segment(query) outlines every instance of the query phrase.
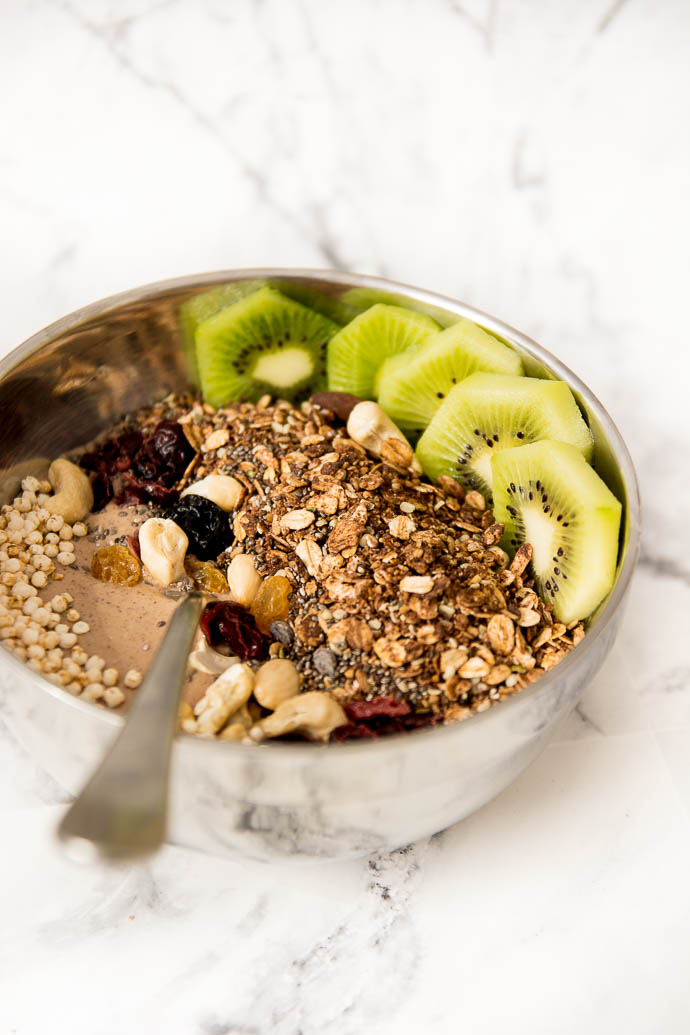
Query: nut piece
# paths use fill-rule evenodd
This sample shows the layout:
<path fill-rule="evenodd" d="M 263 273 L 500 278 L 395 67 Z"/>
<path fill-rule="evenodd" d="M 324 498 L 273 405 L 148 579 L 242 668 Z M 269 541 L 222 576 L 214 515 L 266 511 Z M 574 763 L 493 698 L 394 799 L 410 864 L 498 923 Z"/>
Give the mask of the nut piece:
<path fill-rule="evenodd" d="M 248 732 L 253 724 L 253 720 L 247 705 L 243 705 L 238 711 L 231 715 L 227 723 L 223 728 L 218 735 L 220 739 L 231 741 L 248 741 Z"/>
<path fill-rule="evenodd" d="M 395 517 L 389 521 L 388 525 L 390 533 L 393 537 L 402 540 L 409 540 L 411 534 L 415 531 L 416 527 L 415 523 L 411 518 L 404 514 Z"/>
<path fill-rule="evenodd" d="M 79 521 L 89 513 L 93 505 L 93 494 L 89 478 L 82 470 L 70 461 L 62 458 L 56 460 L 50 465 L 48 476 L 55 494 L 46 501 L 45 505 L 47 510 L 54 514 L 60 515 L 69 524 Z"/>
<path fill-rule="evenodd" d="M 253 558 L 247 554 L 238 554 L 231 561 L 227 569 L 227 579 L 230 593 L 234 601 L 248 608 L 254 600 L 262 583 L 262 577 L 256 570 Z"/>
<path fill-rule="evenodd" d="M 309 538 L 305 538 L 298 543 L 295 548 L 295 552 L 307 569 L 308 573 L 313 577 L 318 577 L 321 563 L 323 556 L 322 550 L 318 543 L 314 540 Z"/>
<path fill-rule="evenodd" d="M 432 591 L 435 582 L 431 576 L 405 576 L 400 582 L 400 590 L 404 592 L 422 595 Z"/>
<path fill-rule="evenodd" d="M 211 474 L 185 488 L 181 494 L 183 497 L 189 494 L 200 496 L 206 498 L 215 503 L 226 512 L 232 512 L 237 508 L 241 501 L 244 491 L 242 484 L 232 476 L 220 474 Z"/>
<path fill-rule="evenodd" d="M 288 512 L 280 518 L 280 525 L 281 531 L 301 530 L 311 525 L 315 519 L 314 513 L 306 509 L 296 509 Z"/>
<path fill-rule="evenodd" d="M 408 467 L 419 473 L 421 469 L 407 440 L 398 428 L 378 404 L 370 401 L 364 401 L 357 404 L 352 410 L 347 422 L 347 430 L 352 440 L 375 455 L 398 466 Z"/>
<path fill-rule="evenodd" d="M 247 664 L 235 664 L 219 676 L 207 689 L 205 694 L 197 703 L 194 709 L 197 720 L 198 731 L 203 734 L 215 734 L 226 722 L 230 716 L 249 701 L 254 683 L 254 674 Z"/>
<path fill-rule="evenodd" d="M 225 445 L 229 440 L 229 431 L 226 429 L 220 429 L 211 433 L 205 440 L 202 446 L 204 452 L 217 449 Z"/>
<path fill-rule="evenodd" d="M 202 633 L 199 644 L 191 653 L 189 657 L 189 664 L 195 670 L 212 675 L 219 675 L 239 662 L 239 658 L 234 656 L 227 656 L 220 653 L 211 648 Z"/>
<path fill-rule="evenodd" d="M 487 637 L 492 650 L 499 654 L 508 655 L 513 651 L 515 643 L 515 628 L 512 619 L 506 615 L 500 614 L 495 614 L 489 620 L 487 624 Z"/>
<path fill-rule="evenodd" d="M 172 519 L 150 518 L 142 525 L 139 532 L 139 541 L 141 560 L 151 576 L 163 586 L 167 586 L 185 576 L 184 560 L 188 545 L 188 539 L 183 530 Z"/>
<path fill-rule="evenodd" d="M 264 663 L 255 674 L 254 696 L 257 702 L 264 707 L 271 710 L 275 710 L 285 701 L 293 697 L 299 692 L 300 676 L 293 662 L 287 659 L 275 658 Z"/>
<path fill-rule="evenodd" d="M 319 691 L 311 691 L 291 698 L 283 702 L 274 713 L 258 722 L 250 731 L 250 738 L 256 742 L 294 732 L 301 732 L 309 739 L 327 741 L 332 731 L 338 727 L 347 723 L 347 717 L 341 706 L 327 693 Z"/>
<path fill-rule="evenodd" d="M 528 543 L 524 543 L 519 546 L 510 565 L 509 571 L 514 575 L 521 575 L 532 559 L 533 551 L 532 545 Z"/>

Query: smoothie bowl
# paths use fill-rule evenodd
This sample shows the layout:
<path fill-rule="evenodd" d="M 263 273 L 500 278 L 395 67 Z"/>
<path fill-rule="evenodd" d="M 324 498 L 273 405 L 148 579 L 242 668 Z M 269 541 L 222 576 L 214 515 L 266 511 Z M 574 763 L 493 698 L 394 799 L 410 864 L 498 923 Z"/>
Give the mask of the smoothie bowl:
<path fill-rule="evenodd" d="M 4 711 L 23 744 L 68 791 L 77 792 L 117 731 L 179 599 L 193 587 L 210 594 L 190 663 L 173 762 L 170 840 L 212 852 L 263 858 L 341 857 L 396 847 L 441 829 L 469 814 L 505 788 L 538 753 L 601 664 L 613 642 L 639 546 L 639 500 L 630 456 L 609 416 L 584 385 L 545 350 L 495 319 L 444 297 L 385 281 L 331 272 L 269 269 L 217 273 L 151 285 L 89 306 L 35 335 L 0 364 L 0 503 L 0 609 Z"/>

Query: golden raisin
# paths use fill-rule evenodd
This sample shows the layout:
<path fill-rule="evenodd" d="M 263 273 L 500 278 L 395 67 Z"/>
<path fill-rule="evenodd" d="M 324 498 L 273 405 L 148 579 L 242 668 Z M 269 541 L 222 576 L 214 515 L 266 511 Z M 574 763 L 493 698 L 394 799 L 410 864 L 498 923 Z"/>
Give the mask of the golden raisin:
<path fill-rule="evenodd" d="M 101 581 L 130 586 L 136 585 L 141 579 L 141 563 L 128 547 L 122 544 L 117 544 L 97 550 L 93 555 L 90 566 L 92 575 Z"/>
<path fill-rule="evenodd" d="M 260 631 L 266 634 L 270 631 L 270 625 L 275 621 L 283 620 L 287 617 L 289 608 L 289 598 L 292 592 L 292 586 L 286 577 L 277 575 L 267 577 L 263 580 L 255 598 L 251 605 L 250 610 Z"/>
<path fill-rule="evenodd" d="M 185 562 L 186 573 L 192 578 L 197 588 L 216 595 L 230 592 L 227 579 L 217 566 L 210 562 L 204 561 L 199 561 L 194 558 L 188 557 Z"/>

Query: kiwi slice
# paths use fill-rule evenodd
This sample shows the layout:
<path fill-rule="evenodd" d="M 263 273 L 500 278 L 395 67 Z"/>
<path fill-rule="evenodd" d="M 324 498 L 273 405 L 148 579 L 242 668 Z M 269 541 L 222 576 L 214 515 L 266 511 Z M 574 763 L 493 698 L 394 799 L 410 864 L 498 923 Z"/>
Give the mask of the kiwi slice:
<path fill-rule="evenodd" d="M 266 393 L 285 399 L 292 399 L 301 392 L 310 393 L 324 386 L 326 349 L 329 341 L 339 328 L 333 321 L 284 296 L 274 288 L 264 287 L 199 323 L 196 332 L 196 347 L 202 393 L 206 401 L 215 406 L 221 406 L 228 401 L 241 398 L 256 400 Z"/>
<path fill-rule="evenodd" d="M 253 280 L 251 281 L 237 281 L 215 286 L 194 296 L 181 305 L 178 313 L 182 339 L 190 381 L 196 385 L 200 382 L 196 354 L 196 330 L 201 322 L 263 286 L 265 282 Z"/>
<path fill-rule="evenodd" d="M 612 586 L 616 569 L 622 508 L 620 503 L 576 447 L 566 443 L 545 440 L 497 453 L 491 460 L 494 490 L 494 513 L 497 521 L 505 525 L 503 545 L 512 553 L 524 542 L 531 544 L 533 551 L 531 566 L 541 597 L 553 604 L 555 617 L 565 623 L 586 618 L 597 608 Z"/>
<path fill-rule="evenodd" d="M 343 391 L 365 398 L 373 398 L 375 394 L 375 380 L 378 369 L 386 358 L 424 341 L 440 328 L 430 317 L 398 306 L 375 304 L 344 327 L 330 342 L 327 356 L 328 385 L 329 391 Z"/>
<path fill-rule="evenodd" d="M 591 434 L 566 383 L 518 376 L 477 372 L 453 387 L 434 415 L 417 446 L 417 457 L 425 473 L 432 478 L 449 475 L 490 497 L 492 484 L 491 459 L 496 452 L 545 438 L 572 443 L 588 460 L 592 452 Z"/>
<path fill-rule="evenodd" d="M 430 316 L 440 327 L 445 328 L 457 321 L 457 315 L 446 309 L 424 302 L 418 301 L 409 295 L 378 289 L 358 287 L 346 290 L 341 296 L 342 302 L 356 309 L 360 313 L 378 303 L 397 306 Z"/>
<path fill-rule="evenodd" d="M 378 374 L 379 403 L 402 430 L 412 433 L 422 431 L 428 424 L 443 400 L 454 385 L 479 370 L 519 376 L 524 373 L 522 361 L 515 351 L 493 337 L 469 320 L 463 318 L 456 324 L 428 338 L 414 353 L 409 349 L 385 361 Z"/>

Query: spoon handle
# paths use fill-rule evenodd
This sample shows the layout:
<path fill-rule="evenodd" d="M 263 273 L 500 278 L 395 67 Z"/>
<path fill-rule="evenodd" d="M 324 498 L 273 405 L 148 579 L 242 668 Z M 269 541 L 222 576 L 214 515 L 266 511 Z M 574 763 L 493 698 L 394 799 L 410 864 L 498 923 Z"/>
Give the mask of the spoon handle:
<path fill-rule="evenodd" d="M 186 664 L 204 602 L 203 594 L 193 592 L 176 608 L 156 657 L 135 698 L 124 726 L 97 769 L 62 819 L 57 832 L 60 839 L 66 842 L 72 855 L 84 858 L 99 856 L 112 859 L 132 858 L 154 852 L 165 839 L 168 802 L 168 789 L 171 749 L 176 730 L 180 695 L 186 672 Z"/>

